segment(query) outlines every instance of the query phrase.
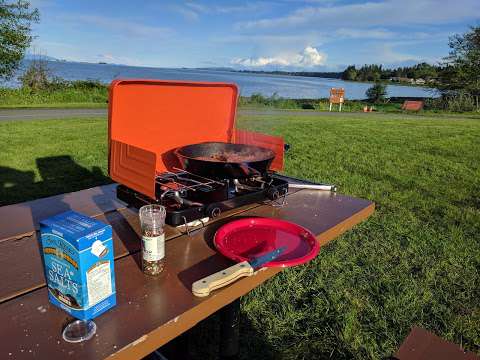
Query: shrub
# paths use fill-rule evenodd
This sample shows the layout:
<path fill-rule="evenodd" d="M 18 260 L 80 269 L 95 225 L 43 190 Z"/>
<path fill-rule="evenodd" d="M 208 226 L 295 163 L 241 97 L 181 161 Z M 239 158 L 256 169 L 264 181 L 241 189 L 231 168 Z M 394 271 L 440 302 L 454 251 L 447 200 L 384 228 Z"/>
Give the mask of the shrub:
<path fill-rule="evenodd" d="M 23 74 L 18 78 L 21 82 L 23 88 L 27 88 L 33 91 L 36 91 L 46 89 L 49 87 L 50 79 L 49 81 L 50 73 L 46 62 L 41 60 L 34 60 Z"/>
<path fill-rule="evenodd" d="M 261 94 L 259 93 L 255 93 L 250 96 L 250 102 L 254 104 L 258 104 L 267 105 L 268 103 L 268 99 Z"/>
<path fill-rule="evenodd" d="M 311 103 L 303 103 L 302 105 L 301 103 L 301 108 L 303 109 L 310 110 L 314 110 L 315 108 L 315 106 Z"/>
<path fill-rule="evenodd" d="M 278 108 L 285 109 L 297 109 L 302 107 L 302 103 L 307 101 L 312 102 L 309 100 L 302 100 L 286 99 L 281 97 L 276 93 L 272 94 L 270 97 L 266 97 L 259 93 L 255 93 L 248 97 L 240 97 L 239 105 L 244 105 L 265 106 Z"/>
<path fill-rule="evenodd" d="M 434 110 L 440 110 L 456 112 L 462 112 L 473 111 L 476 109 L 475 98 L 471 95 L 464 92 L 458 92 L 454 93 L 444 94 L 438 98 L 426 99 L 425 104 L 425 109 Z"/>
<path fill-rule="evenodd" d="M 88 89 L 86 90 L 97 89 L 102 90 L 108 88 L 108 86 L 102 83 L 98 80 L 89 79 L 87 80 L 81 80 L 71 81 L 69 85 L 75 89 L 79 89 L 83 90 Z"/>
<path fill-rule="evenodd" d="M 386 87 L 386 85 L 382 83 L 378 82 L 375 83 L 375 84 L 368 89 L 367 88 L 366 95 L 369 102 L 377 103 L 384 102 L 387 94 Z"/>

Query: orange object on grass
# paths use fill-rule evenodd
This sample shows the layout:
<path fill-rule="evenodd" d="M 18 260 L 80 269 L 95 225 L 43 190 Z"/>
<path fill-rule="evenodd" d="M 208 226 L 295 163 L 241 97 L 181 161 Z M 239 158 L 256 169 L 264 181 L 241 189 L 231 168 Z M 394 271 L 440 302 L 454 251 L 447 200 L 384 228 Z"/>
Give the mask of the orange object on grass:
<path fill-rule="evenodd" d="M 423 101 L 410 101 L 408 100 L 404 102 L 401 108 L 402 110 L 419 111 L 423 109 L 424 103 Z"/>

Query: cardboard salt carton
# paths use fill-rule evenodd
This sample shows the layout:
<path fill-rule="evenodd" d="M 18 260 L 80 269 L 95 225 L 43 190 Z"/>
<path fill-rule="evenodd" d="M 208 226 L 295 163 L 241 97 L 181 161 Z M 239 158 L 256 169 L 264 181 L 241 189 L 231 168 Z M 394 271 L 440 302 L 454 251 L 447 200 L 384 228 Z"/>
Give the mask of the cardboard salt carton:
<path fill-rule="evenodd" d="M 76 212 L 68 211 L 40 222 L 42 252 L 50 302 L 59 307 L 78 319 L 89 320 L 103 313 L 114 306 L 116 302 L 112 232 L 111 226 Z"/>

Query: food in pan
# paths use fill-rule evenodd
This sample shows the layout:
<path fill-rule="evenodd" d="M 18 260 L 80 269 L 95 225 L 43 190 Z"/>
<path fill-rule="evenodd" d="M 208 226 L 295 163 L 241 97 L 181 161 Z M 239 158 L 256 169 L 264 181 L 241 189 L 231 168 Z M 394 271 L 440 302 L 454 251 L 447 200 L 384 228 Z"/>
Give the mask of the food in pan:
<path fill-rule="evenodd" d="M 211 161 L 223 162 L 234 163 L 238 163 L 255 161 L 259 161 L 259 154 L 253 153 L 226 151 L 223 151 L 214 153 L 209 156 L 204 156 L 194 157 L 198 160 Z"/>

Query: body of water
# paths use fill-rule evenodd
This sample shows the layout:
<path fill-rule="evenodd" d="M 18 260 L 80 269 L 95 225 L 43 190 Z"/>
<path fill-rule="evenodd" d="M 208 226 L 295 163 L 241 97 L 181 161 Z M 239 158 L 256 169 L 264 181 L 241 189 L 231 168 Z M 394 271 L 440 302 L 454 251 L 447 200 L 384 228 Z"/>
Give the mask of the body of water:
<path fill-rule="evenodd" d="M 51 74 L 69 80 L 81 80 L 92 79 L 107 83 L 117 78 L 124 78 L 205 81 L 228 82 L 237 84 L 240 90 L 240 95 L 249 96 L 255 93 L 259 93 L 265 96 L 270 96 L 275 93 L 284 98 L 327 98 L 331 87 L 341 87 L 345 88 L 347 99 L 365 99 L 365 92 L 372 84 L 368 83 L 352 82 L 335 79 L 294 76 L 242 73 L 218 70 L 178 69 L 138 67 L 119 65 L 51 61 L 47 61 Z M 388 96 L 395 97 L 432 97 L 436 96 L 435 92 L 427 88 L 396 85 L 387 85 Z M 7 85 L 15 87 L 19 85 L 17 81 L 12 81 Z M 28 67 L 28 61 L 24 61 L 22 68 Z M 21 74 L 22 69 L 17 76 Z"/>

